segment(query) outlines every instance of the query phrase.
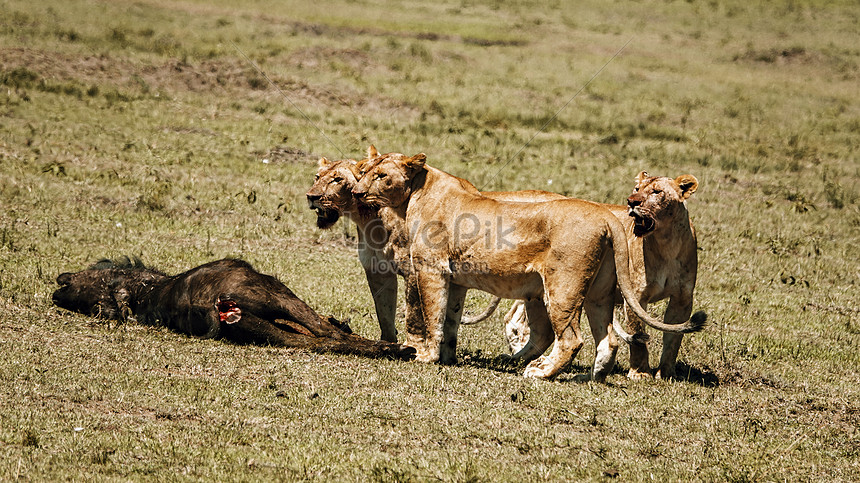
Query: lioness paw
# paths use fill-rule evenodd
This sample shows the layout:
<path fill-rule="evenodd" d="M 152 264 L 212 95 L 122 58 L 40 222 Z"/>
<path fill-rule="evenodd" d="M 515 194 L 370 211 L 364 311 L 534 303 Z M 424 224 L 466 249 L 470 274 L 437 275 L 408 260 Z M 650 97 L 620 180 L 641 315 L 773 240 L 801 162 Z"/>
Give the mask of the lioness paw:
<path fill-rule="evenodd" d="M 657 371 L 654 377 L 657 379 L 666 380 L 671 380 L 675 378 L 675 373 L 674 368 L 670 369 L 666 368 L 662 368 Z"/>
<path fill-rule="evenodd" d="M 652 379 L 653 377 L 650 372 L 641 372 L 631 369 L 627 375 L 628 379 L 636 381 Z"/>
<path fill-rule="evenodd" d="M 415 360 L 419 362 L 426 363 L 434 363 L 439 362 L 439 354 L 424 350 L 417 350 L 416 353 Z"/>
<path fill-rule="evenodd" d="M 524 377 L 529 378 L 547 379 L 551 378 L 553 374 L 551 374 L 548 365 L 546 356 L 542 356 L 528 364 L 524 372 Z"/>

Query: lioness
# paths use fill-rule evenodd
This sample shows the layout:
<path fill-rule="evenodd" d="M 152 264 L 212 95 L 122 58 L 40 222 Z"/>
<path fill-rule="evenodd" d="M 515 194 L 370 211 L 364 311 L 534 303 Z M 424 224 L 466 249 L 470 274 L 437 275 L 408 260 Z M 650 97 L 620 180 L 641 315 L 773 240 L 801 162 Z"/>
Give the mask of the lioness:
<path fill-rule="evenodd" d="M 360 174 L 357 161 L 353 159 L 331 161 L 321 157 L 313 185 L 306 194 L 309 207 L 317 212 L 317 227 L 324 229 L 331 228 L 343 215 L 355 223 L 358 235 L 358 255 L 371 291 L 383 341 L 397 342 L 397 333 L 395 325 L 398 283 L 392 253 L 385 250 L 389 235 L 375 211 L 366 206 L 356 203 L 351 191 L 357 183 L 357 178 Z M 464 323 L 474 323 L 490 316 L 498 304 L 499 299 L 495 299 L 482 314 L 464 318 Z M 372 144 L 368 149 L 366 159 L 378 157 L 378 152 Z M 507 194 L 499 192 L 500 197 Z"/>
<path fill-rule="evenodd" d="M 357 181 L 356 161 L 351 159 L 332 161 L 322 158 L 319 162 L 314 184 L 306 194 L 309 206 L 317 212 L 317 224 L 319 228 L 327 229 L 334 225 L 342 214 L 353 221 L 357 228 L 359 260 L 364 270 L 374 302 L 382 340 L 392 342 L 398 341 L 395 320 L 397 297 L 397 276 L 390 263 L 391 257 L 384 252 L 388 239 L 388 233 L 376 214 L 357 204 L 351 192 Z M 376 156 L 376 151 L 372 145 L 368 152 L 368 156 Z"/>
<path fill-rule="evenodd" d="M 421 324 L 413 323 L 420 319 L 407 317 L 407 344 L 416 348 L 417 361 L 455 363 L 457 331 L 467 288 L 478 288 L 505 298 L 525 299 L 532 333 L 529 342 L 515 357 L 536 358 L 554 341 L 553 351 L 530 362 L 525 371 L 527 377 L 550 378 L 556 376 L 576 355 L 583 343 L 578 322 L 584 305 L 598 349 L 591 377 L 602 382 L 613 366 L 618 344 L 610 329 L 616 280 L 627 303 L 645 323 L 661 330 L 682 333 L 702 330 L 706 317 L 701 311 L 684 324 L 668 325 L 648 315 L 635 298 L 628 270 L 629 258 L 624 228 L 613 214 L 598 204 L 574 199 L 535 203 L 500 202 L 481 195 L 471 183 L 426 165 L 424 153 L 409 157 L 399 153 L 391 153 L 366 160 L 368 166 L 352 193 L 363 203 L 379 208 L 380 217 L 391 235 L 389 240 L 398 266 L 409 274 L 406 284 L 414 284 L 411 311 L 422 311 Z"/>
<path fill-rule="evenodd" d="M 693 175 L 684 175 L 674 178 L 650 176 L 644 171 L 637 175 L 633 192 L 628 199 L 628 206 L 605 205 L 624 225 L 630 251 L 630 271 L 637 299 L 644 308 L 650 303 L 669 298 L 668 306 L 664 316 L 664 323 L 683 321 L 690 317 L 697 272 L 697 245 L 695 233 L 686 208 L 686 201 L 698 189 L 698 181 Z M 523 302 L 517 300 L 505 317 L 505 334 L 513 353 L 525 346 L 530 335 Z M 677 355 L 683 334 L 666 333 L 663 338 L 663 348 L 656 374 L 657 378 L 670 378 L 674 376 Z M 630 347 L 630 369 L 627 377 L 634 379 L 651 377 L 647 345 L 633 342 Z M 543 192 L 532 192 L 518 196 L 520 201 L 542 201 L 556 198 L 561 195 Z M 645 328 L 632 311 L 627 310 L 629 329 L 640 331 Z M 622 303 L 621 296 L 616 294 L 616 303 Z"/>

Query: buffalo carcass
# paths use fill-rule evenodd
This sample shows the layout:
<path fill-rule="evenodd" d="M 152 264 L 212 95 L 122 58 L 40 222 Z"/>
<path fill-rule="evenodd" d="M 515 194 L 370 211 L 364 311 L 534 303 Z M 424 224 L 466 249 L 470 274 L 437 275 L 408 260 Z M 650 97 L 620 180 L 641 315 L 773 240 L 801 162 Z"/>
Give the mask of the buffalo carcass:
<path fill-rule="evenodd" d="M 169 276 L 155 270 L 144 268 L 140 262 L 119 264 L 103 260 L 87 270 L 74 273 L 62 273 L 57 279 L 60 288 L 53 293 L 53 300 L 56 305 L 73 311 L 108 319 L 124 320 L 131 317 L 144 324 L 166 326 L 170 329 L 204 338 L 218 337 L 240 343 L 255 343 L 305 349 L 310 351 L 355 354 L 369 357 L 408 359 L 413 357 L 414 351 L 399 344 L 369 340 L 351 333 L 349 327 L 331 318 L 323 318 L 293 293 L 289 288 L 274 277 L 256 272 L 247 261 L 224 259 L 205 264 L 175 276 Z"/>

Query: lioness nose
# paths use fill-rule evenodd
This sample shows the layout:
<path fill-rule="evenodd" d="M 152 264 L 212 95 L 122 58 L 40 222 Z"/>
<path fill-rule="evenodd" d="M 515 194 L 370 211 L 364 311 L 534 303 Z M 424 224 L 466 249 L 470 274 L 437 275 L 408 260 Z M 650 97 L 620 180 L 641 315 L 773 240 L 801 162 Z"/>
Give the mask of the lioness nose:
<path fill-rule="evenodd" d="M 308 201 L 316 201 L 320 199 L 321 199 L 322 195 L 307 193 L 306 196 Z"/>
<path fill-rule="evenodd" d="M 353 196 L 359 199 L 363 198 L 366 194 L 366 192 L 362 191 L 356 191 L 355 188 L 352 192 Z"/>
<path fill-rule="evenodd" d="M 637 197 L 631 196 L 627 198 L 627 203 L 630 208 L 634 208 L 642 203 L 642 200 Z"/>

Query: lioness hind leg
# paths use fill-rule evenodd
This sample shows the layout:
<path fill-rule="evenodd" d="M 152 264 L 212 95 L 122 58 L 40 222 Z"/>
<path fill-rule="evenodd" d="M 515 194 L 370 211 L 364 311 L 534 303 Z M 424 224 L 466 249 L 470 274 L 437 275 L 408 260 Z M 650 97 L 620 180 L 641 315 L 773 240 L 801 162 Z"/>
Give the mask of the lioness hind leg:
<path fill-rule="evenodd" d="M 523 347 L 511 356 L 515 359 L 522 359 L 526 361 L 530 361 L 542 355 L 553 342 L 554 336 L 552 325 L 543 300 L 539 299 L 524 301 L 526 311 L 521 316 L 520 326 L 528 325 L 529 338 Z"/>
<path fill-rule="evenodd" d="M 613 302 L 611 298 L 598 302 L 586 302 L 585 310 L 595 343 L 596 354 L 592 374 L 592 379 L 597 382 L 603 382 L 614 367 L 619 343 L 611 327 L 613 312 Z"/>
<path fill-rule="evenodd" d="M 614 367 L 619 343 L 611 326 L 613 321 L 615 288 L 616 283 L 615 264 L 608 256 L 601 265 L 599 270 L 587 293 L 585 304 L 585 312 L 588 319 L 594 340 L 596 353 L 591 376 L 594 381 L 603 383 Z"/>
<path fill-rule="evenodd" d="M 659 379 L 671 379 L 675 377 L 676 360 L 683 338 L 683 334 L 663 333 L 663 344 L 661 358 L 655 377 Z"/>
<path fill-rule="evenodd" d="M 549 355 L 540 357 L 528 364 L 524 373 L 524 377 L 547 379 L 555 377 L 570 363 L 581 348 L 583 344 L 580 332 L 575 326 L 578 326 L 578 313 L 577 315 L 577 323 L 572 324 L 565 329 L 556 339 L 552 350 Z"/>
<path fill-rule="evenodd" d="M 526 368 L 524 376 L 529 377 L 548 379 L 556 376 L 572 361 L 583 345 L 583 341 L 579 325 L 583 300 L 582 291 L 573 291 L 576 295 L 572 297 L 564 297 L 559 301 L 550 301 L 549 316 L 555 336 L 554 346 L 549 355 L 538 359 L 530 363 Z"/>

